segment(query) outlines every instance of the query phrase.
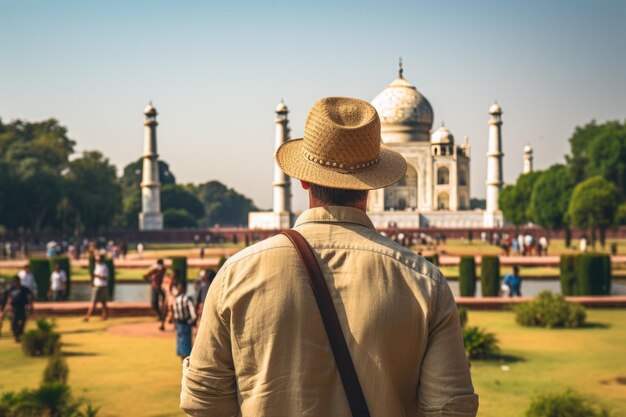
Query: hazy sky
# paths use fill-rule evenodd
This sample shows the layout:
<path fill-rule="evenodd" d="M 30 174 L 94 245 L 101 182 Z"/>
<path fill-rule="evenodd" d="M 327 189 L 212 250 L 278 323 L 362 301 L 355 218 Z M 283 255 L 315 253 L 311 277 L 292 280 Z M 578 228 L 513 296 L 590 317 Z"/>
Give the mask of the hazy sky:
<path fill-rule="evenodd" d="M 471 196 L 484 197 L 488 107 L 496 98 L 503 108 L 504 180 L 513 181 L 522 169 L 522 147 L 529 142 L 535 148 L 535 165 L 539 170 L 562 160 L 568 149 L 567 141 L 576 126 L 592 120 L 626 119 L 626 1 L 416 1 L 396 2 L 370 1 L 243 2 L 135 1 L 0 1 L 0 117 L 4 120 L 57 118 L 67 127 L 79 150 L 99 149 L 120 168 L 142 155 L 143 109 L 151 99 L 159 112 L 159 153 L 170 165 L 179 182 L 202 182 L 215 178 L 253 198 L 259 207 L 270 208 L 273 170 L 274 108 L 282 97 L 289 107 L 293 138 L 301 134 L 307 110 L 317 98 L 333 95 L 355 96 L 369 101 L 396 77 L 398 56 L 405 60 L 405 77 L 427 97 L 435 110 L 435 128 L 444 120 L 459 142 L 466 133 L 472 146 Z M 304 208 L 305 195 L 294 186 L 296 208 Z"/>

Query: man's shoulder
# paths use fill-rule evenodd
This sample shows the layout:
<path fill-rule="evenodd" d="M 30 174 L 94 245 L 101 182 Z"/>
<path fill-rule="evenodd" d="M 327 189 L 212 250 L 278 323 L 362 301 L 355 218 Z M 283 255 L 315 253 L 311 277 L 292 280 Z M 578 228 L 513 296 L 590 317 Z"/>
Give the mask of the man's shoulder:
<path fill-rule="evenodd" d="M 247 247 L 229 258 L 224 265 L 224 267 L 228 267 L 241 261 L 252 257 L 259 256 L 262 254 L 280 250 L 288 250 L 293 247 L 287 237 L 281 234 L 279 234 L 261 241 Z"/>

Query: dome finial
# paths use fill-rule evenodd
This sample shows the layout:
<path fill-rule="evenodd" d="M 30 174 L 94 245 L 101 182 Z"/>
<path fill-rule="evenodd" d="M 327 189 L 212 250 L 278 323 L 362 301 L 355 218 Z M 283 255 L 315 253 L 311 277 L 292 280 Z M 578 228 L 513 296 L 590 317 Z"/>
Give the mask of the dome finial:
<path fill-rule="evenodd" d="M 399 68 L 398 70 L 399 78 L 403 79 L 403 65 L 402 58 L 400 55 L 399 60 Z"/>

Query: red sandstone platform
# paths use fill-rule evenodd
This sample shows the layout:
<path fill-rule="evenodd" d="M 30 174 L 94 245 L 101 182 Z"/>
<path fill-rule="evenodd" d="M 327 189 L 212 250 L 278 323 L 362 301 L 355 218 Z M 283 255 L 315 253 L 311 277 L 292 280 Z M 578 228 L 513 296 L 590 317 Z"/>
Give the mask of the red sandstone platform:
<path fill-rule="evenodd" d="M 500 261 L 502 265 L 537 266 L 558 266 L 560 262 L 560 256 L 531 256 L 527 257 L 517 256 L 500 256 Z M 115 261 L 116 268 L 148 268 L 155 263 L 156 258 L 129 258 L 125 259 L 119 259 Z M 188 267 L 218 267 L 220 256 L 208 256 L 202 259 L 198 258 L 188 258 Z M 459 264 L 460 260 L 460 256 L 445 255 L 439 255 L 439 262 L 441 266 L 454 266 Z M 15 260 L 6 260 L 0 261 L 0 268 L 13 269 L 18 269 L 24 266 L 25 260 L 21 259 Z M 88 259 L 84 258 L 77 261 L 72 259 L 72 265 L 86 268 L 88 267 Z M 611 257 L 612 263 L 626 263 L 626 256 L 621 255 Z M 237 252 L 237 249 L 229 249 L 222 254 L 230 256 Z M 171 260 L 166 258 L 164 260 L 166 266 L 171 266 Z M 475 256 L 477 264 L 481 264 L 481 256 Z"/>
<path fill-rule="evenodd" d="M 458 297 L 456 300 L 458 306 L 466 307 L 470 309 L 497 310 L 506 309 L 513 305 L 529 301 L 532 297 L 511 298 L 491 297 Z M 35 304 L 35 314 L 39 316 L 79 316 L 85 314 L 89 304 L 88 302 L 41 302 Z M 131 317 L 152 316 L 154 315 L 148 302 L 109 302 L 110 317 Z M 626 296 L 590 296 L 586 297 L 566 297 L 570 301 L 578 302 L 586 307 L 593 308 L 626 308 Z M 100 315 L 100 309 L 98 308 L 94 314 L 94 318 Z"/>

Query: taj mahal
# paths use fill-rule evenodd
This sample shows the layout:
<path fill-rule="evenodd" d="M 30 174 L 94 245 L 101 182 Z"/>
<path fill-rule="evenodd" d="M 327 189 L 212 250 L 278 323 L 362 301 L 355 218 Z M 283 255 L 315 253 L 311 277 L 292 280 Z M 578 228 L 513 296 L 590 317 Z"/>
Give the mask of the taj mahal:
<path fill-rule="evenodd" d="M 381 138 L 383 143 L 404 156 L 408 164 L 407 172 L 401 180 L 387 188 L 370 191 L 367 208 L 368 214 L 377 228 L 397 227 L 404 228 L 490 228 L 503 226 L 504 220 L 497 201 L 503 185 L 502 118 L 503 110 L 496 102 L 488 108 L 488 149 L 485 162 L 487 172 L 485 209 L 472 209 L 470 205 L 471 147 L 467 135 L 460 144 L 449 129 L 443 125 L 433 130 L 434 113 L 431 104 L 403 75 L 404 71 L 401 60 L 397 77 L 371 101 L 378 113 L 381 121 Z M 249 229 L 282 229 L 290 227 L 292 221 L 290 179 L 275 165 L 274 172 L 274 206 L 272 211 L 249 213 Z M 289 139 L 288 115 L 289 110 L 282 100 L 276 109 L 276 126 L 275 149 Z M 532 171 L 533 149 L 528 145 L 524 149 L 524 172 Z"/>

